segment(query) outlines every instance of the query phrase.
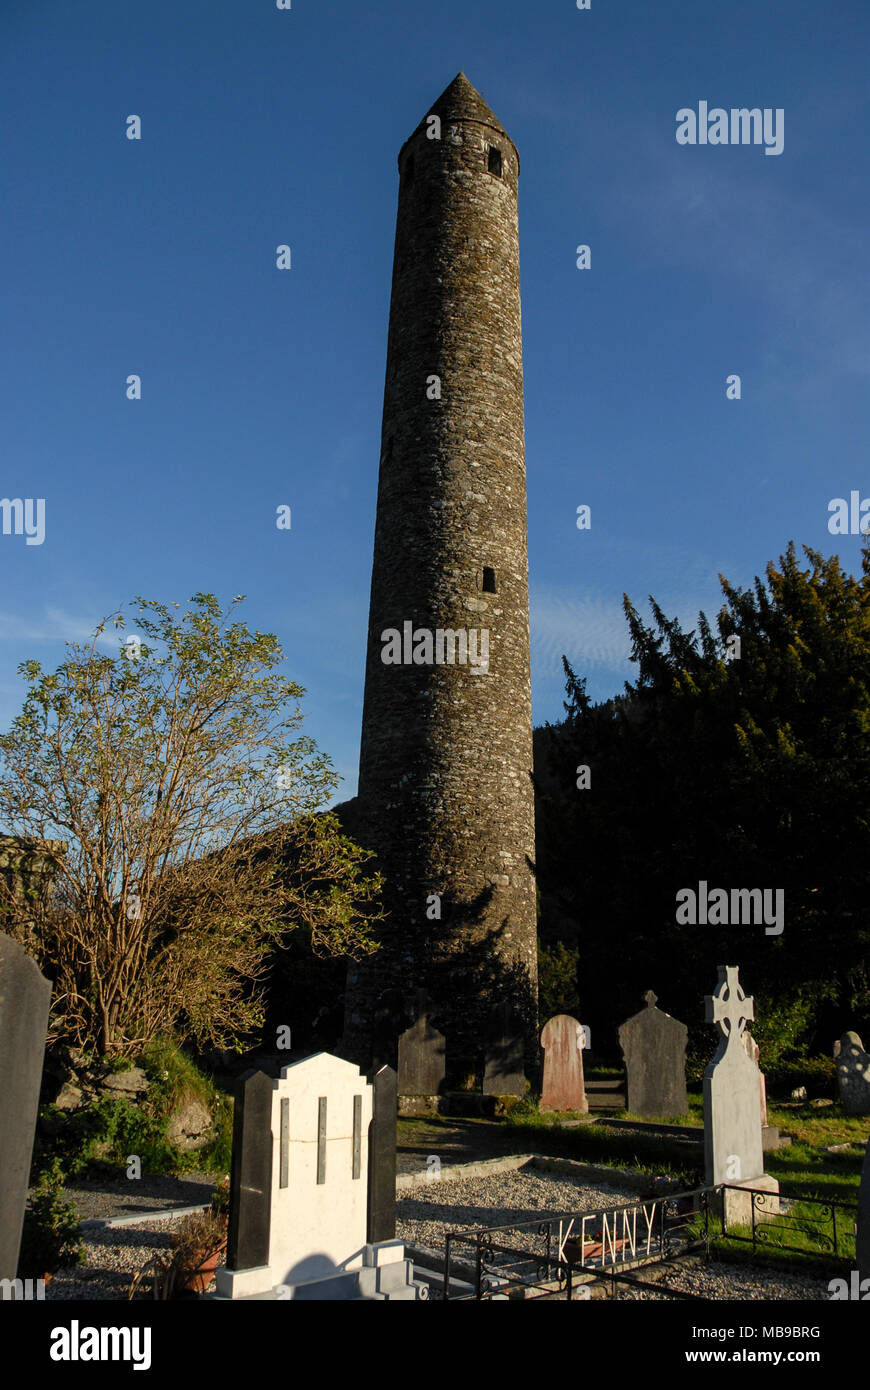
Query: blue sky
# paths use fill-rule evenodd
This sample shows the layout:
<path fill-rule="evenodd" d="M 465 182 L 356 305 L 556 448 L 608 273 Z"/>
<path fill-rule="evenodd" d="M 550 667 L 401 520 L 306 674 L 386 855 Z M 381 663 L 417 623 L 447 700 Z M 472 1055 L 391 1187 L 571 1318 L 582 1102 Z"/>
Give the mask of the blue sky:
<path fill-rule="evenodd" d="M 285 673 L 306 687 L 307 728 L 344 776 L 340 799 L 355 792 L 399 149 L 445 86 L 464 69 L 519 146 L 534 710 L 536 723 L 561 714 L 563 651 L 601 699 L 632 677 L 622 592 L 644 608 L 648 593 L 686 621 L 719 608 L 718 572 L 744 585 L 795 538 L 858 568 L 861 539 L 828 534 L 828 501 L 870 488 L 867 460 L 870 294 L 867 270 L 870 11 L 864 1 L 733 0 L 727 5 L 597 0 L 583 13 L 572 0 L 439 0 L 294 0 L 289 12 L 266 0 L 153 0 L 147 5 L 3 0 L 0 71 L 4 158 L 0 275 L 8 351 L 2 377 L 2 496 L 46 499 L 45 542 L 0 535 L 0 723 L 5 727 L 22 705 L 18 663 L 33 655 L 50 668 L 104 616 L 136 595 L 182 603 L 198 590 L 248 595 L 242 611 L 251 627 L 278 633 L 287 655 Z M 712 106 L 783 108 L 786 144 L 778 157 L 757 146 L 678 146 L 675 113 L 704 99 Z M 276 270 L 275 247 L 292 246 L 293 270 Z M 127 115 L 142 117 L 142 141 L 125 139 Z M 726 400 L 728 374 L 741 374 L 743 399 Z M 592 246 L 592 270 L 576 269 L 577 244 Z M 126 400 L 126 378 L 141 375 L 142 401 Z M 292 531 L 276 530 L 277 506 L 292 507 Z M 576 530 L 578 505 L 592 506 L 592 530 Z"/>

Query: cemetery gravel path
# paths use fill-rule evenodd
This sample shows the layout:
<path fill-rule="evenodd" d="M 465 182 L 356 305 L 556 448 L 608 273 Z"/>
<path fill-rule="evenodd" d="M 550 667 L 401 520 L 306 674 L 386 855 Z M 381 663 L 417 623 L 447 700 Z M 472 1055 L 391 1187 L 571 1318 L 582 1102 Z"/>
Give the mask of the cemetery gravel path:
<path fill-rule="evenodd" d="M 139 1179 L 111 1178 L 107 1177 L 68 1185 L 64 1190 L 63 1200 L 75 1202 L 79 1221 L 106 1220 L 174 1206 L 183 1207 L 209 1203 L 214 1189 L 222 1176 L 193 1172 L 180 1177 L 145 1174 Z"/>

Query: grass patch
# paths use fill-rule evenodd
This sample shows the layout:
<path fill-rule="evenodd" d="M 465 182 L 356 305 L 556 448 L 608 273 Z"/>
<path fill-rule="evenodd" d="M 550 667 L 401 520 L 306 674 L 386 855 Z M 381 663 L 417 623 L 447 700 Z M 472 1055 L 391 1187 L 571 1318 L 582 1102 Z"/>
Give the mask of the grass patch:
<path fill-rule="evenodd" d="M 838 1102 L 832 1106 L 820 1109 L 805 1105 L 795 1108 L 784 1109 L 769 1103 L 768 1112 L 769 1122 L 803 1143 L 823 1147 L 829 1144 L 849 1142 L 863 1142 L 867 1140 L 870 1127 L 870 1118 L 846 1115 Z"/>
<path fill-rule="evenodd" d="M 796 1196 L 810 1196 L 836 1200 L 857 1202 L 864 1153 L 856 1149 L 842 1154 L 829 1154 L 809 1144 L 795 1142 L 788 1148 L 766 1154 L 766 1170 L 777 1178 L 783 1188 Z"/>
<path fill-rule="evenodd" d="M 518 1116 L 516 1110 L 504 1121 L 443 1117 L 409 1118 L 399 1120 L 398 1133 L 401 1149 L 423 1155 L 438 1154 L 445 1164 L 473 1162 L 510 1154 L 537 1153 L 551 1157 L 563 1157 L 613 1168 L 630 1168 L 649 1176 L 651 1193 L 655 1177 L 672 1177 L 690 1188 L 699 1185 L 700 1175 L 691 1165 L 687 1167 L 685 1150 L 675 1153 L 666 1140 L 652 1136 L 639 1138 L 631 1134 L 606 1133 L 589 1124 L 567 1128 L 561 1122 L 571 1115 L 540 1115 L 536 1112 Z M 456 1140 L 460 1126 L 463 1134 Z"/>
<path fill-rule="evenodd" d="M 614 1114 L 614 1118 L 631 1121 L 642 1124 L 677 1125 L 681 1126 L 702 1127 L 703 1120 L 690 1112 L 679 1116 L 667 1115 L 653 1116 L 641 1115 L 628 1110 Z M 606 1123 L 605 1117 L 603 1113 L 600 1118 Z"/>
<path fill-rule="evenodd" d="M 447 1157 L 451 1144 L 446 1135 L 460 1125 L 482 1127 L 481 1144 L 492 1154 L 534 1151 L 608 1166 L 634 1168 L 645 1174 L 674 1176 L 688 1188 L 704 1185 L 703 1152 L 668 1136 L 606 1128 L 606 1112 L 599 1113 L 602 1124 L 591 1122 L 565 1127 L 565 1120 L 587 1118 L 565 1114 L 540 1114 L 535 1098 L 525 1097 L 503 1121 L 440 1118 L 399 1122 L 406 1147 L 426 1147 L 451 1163 L 481 1157 L 480 1153 L 463 1152 Z M 792 1111 L 770 1107 L 769 1121 L 794 1136 L 791 1146 L 765 1153 L 765 1169 L 779 1180 L 785 1195 L 856 1202 L 864 1152 L 859 1148 L 832 1154 L 825 1152 L 828 1144 L 862 1142 L 867 1138 L 867 1119 L 845 1116 L 837 1105 L 820 1110 L 808 1105 Z M 687 1124 L 700 1129 L 703 1122 L 703 1099 L 701 1091 L 689 1092 Z M 637 1118 L 622 1113 L 619 1118 Z"/>
<path fill-rule="evenodd" d="M 813 1269 L 840 1270 L 844 1261 L 850 1268 L 856 1262 L 856 1244 L 854 1232 L 855 1211 L 847 1209 L 836 1208 L 836 1228 L 831 1208 L 798 1200 L 779 1216 L 759 1224 L 756 1228 L 756 1243 L 753 1251 L 751 1227 L 737 1226 L 727 1235 L 716 1234 L 710 1241 L 711 1251 L 717 1259 L 735 1263 L 761 1263 L 797 1273 Z M 697 1224 L 696 1232 L 702 1234 L 701 1222 Z M 836 1255 L 833 1249 L 836 1229 Z M 716 1218 L 711 1218 L 711 1229 Z"/>
<path fill-rule="evenodd" d="M 693 1187 L 701 1182 L 700 1156 L 665 1136 L 608 1130 L 595 1123 L 584 1123 L 566 1128 L 563 1121 L 573 1119 L 586 1120 L 584 1116 L 567 1114 L 549 1115 L 530 1109 L 524 1113 L 513 1112 L 503 1123 L 513 1138 L 515 1153 L 524 1147 L 552 1156 L 563 1156 L 604 1166 L 634 1169 L 651 1177 L 668 1176 Z"/>

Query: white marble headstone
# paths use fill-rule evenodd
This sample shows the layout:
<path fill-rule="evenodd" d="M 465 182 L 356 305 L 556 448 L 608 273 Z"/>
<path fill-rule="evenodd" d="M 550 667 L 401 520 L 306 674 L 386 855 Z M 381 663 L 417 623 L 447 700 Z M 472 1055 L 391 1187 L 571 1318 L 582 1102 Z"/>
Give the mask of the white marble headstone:
<path fill-rule="evenodd" d="M 218 1270 L 218 1293 L 234 1298 L 244 1297 L 362 1267 L 367 1233 L 368 1135 L 372 1112 L 372 1088 L 356 1065 L 324 1052 L 284 1068 L 274 1084 L 271 1115 L 272 1161 L 268 1264 L 250 1270 Z"/>

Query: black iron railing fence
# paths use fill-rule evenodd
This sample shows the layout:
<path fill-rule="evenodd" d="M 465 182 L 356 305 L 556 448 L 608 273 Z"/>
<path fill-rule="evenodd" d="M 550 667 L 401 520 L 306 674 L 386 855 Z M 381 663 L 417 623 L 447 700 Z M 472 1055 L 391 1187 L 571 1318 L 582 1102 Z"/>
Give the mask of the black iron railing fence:
<path fill-rule="evenodd" d="M 645 1267 L 665 1264 L 701 1250 L 709 1259 L 711 1241 L 719 1237 L 752 1244 L 753 1252 L 777 1250 L 830 1259 L 854 1259 L 854 1225 L 857 1204 L 828 1199 L 778 1196 L 766 1190 L 724 1184 L 653 1197 L 591 1212 L 557 1214 L 491 1227 L 453 1231 L 445 1236 L 443 1297 L 487 1299 L 520 1287 L 530 1296 L 575 1298 L 590 1276 L 628 1283 L 674 1299 L 697 1297 L 662 1283 L 646 1284 L 638 1277 Z M 474 1292 L 451 1293 L 453 1274 L 458 1275 Z M 787 1243 L 791 1232 L 800 1232 L 800 1243 Z M 742 1194 L 742 1200 L 725 1200 L 728 1191 Z"/>
<path fill-rule="evenodd" d="M 729 1217 L 727 1203 L 722 1202 L 721 1221 L 721 1235 L 727 1239 L 752 1244 L 753 1252 L 781 1250 L 814 1258 L 855 1259 L 855 1224 L 857 1217 L 857 1204 L 836 1199 L 772 1194 L 768 1191 L 725 1184 L 722 1191 L 734 1190 L 751 1196 L 751 1203 L 743 1202 L 733 1216 Z M 800 1243 L 788 1243 L 785 1238 L 792 1231 L 802 1236 Z M 742 1219 L 748 1208 L 750 1221 Z"/>
<path fill-rule="evenodd" d="M 520 1285 L 546 1293 L 562 1292 L 570 1298 L 581 1276 L 608 1274 L 634 1265 L 661 1262 L 708 1244 L 711 1212 L 708 1198 L 713 1189 L 698 1188 L 687 1192 L 654 1197 L 590 1212 L 556 1215 L 473 1230 L 449 1232 L 445 1238 L 444 1298 L 450 1298 L 450 1280 L 456 1262 L 472 1266 L 474 1298 L 490 1297 L 507 1287 Z"/>

